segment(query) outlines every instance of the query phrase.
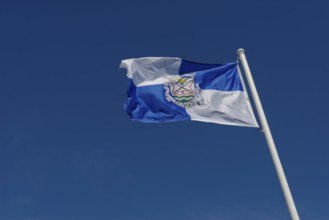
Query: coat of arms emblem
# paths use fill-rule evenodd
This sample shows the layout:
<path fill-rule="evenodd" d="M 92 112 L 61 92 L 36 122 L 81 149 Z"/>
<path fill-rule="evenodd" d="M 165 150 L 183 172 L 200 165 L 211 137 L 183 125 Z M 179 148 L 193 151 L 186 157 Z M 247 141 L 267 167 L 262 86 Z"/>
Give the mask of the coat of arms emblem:
<path fill-rule="evenodd" d="M 196 105 L 201 105 L 205 102 L 201 95 L 202 91 L 197 83 L 196 85 L 194 81 L 194 75 L 196 74 L 192 73 L 194 74 L 187 74 L 177 77 L 168 77 L 167 80 L 164 85 L 165 91 L 165 96 L 168 101 L 171 102 L 175 103 L 175 104 L 184 108 L 188 108 L 193 106 Z"/>

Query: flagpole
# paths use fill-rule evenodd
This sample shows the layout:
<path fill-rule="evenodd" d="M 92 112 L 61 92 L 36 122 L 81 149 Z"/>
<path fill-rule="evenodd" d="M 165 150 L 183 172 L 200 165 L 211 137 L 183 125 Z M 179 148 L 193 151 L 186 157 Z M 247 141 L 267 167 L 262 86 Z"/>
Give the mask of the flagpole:
<path fill-rule="evenodd" d="M 237 50 L 238 56 L 244 70 L 250 90 L 254 101 L 265 136 L 271 155 L 278 177 L 281 185 L 286 202 L 289 210 L 290 215 L 292 220 L 300 220 L 293 198 L 286 178 L 276 147 L 269 127 L 262 105 L 255 85 L 253 79 L 247 60 L 245 54 L 244 49 L 241 48 Z"/>

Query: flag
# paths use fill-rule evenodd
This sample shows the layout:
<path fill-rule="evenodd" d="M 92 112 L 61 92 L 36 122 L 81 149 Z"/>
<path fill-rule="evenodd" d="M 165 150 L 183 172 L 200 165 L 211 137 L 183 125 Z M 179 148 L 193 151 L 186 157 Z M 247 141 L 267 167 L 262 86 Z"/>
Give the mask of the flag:
<path fill-rule="evenodd" d="M 205 64 L 193 62 L 178 58 L 170 57 L 143 57 L 145 58 L 127 59 L 122 61 L 120 66 L 127 70 L 127 74 L 129 81 L 127 96 L 124 107 L 129 116 L 132 120 L 150 123 L 163 122 L 170 122 L 188 120 L 207 122 L 230 125 L 253 127 L 259 127 L 256 120 L 246 91 L 245 86 L 236 62 L 224 64 Z"/>

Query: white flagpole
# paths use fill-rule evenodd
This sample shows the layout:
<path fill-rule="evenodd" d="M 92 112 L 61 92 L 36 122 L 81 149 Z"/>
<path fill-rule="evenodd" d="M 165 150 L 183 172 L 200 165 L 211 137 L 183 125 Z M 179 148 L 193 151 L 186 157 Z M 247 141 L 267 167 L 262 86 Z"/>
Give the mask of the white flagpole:
<path fill-rule="evenodd" d="M 283 192 L 290 214 L 292 220 L 300 220 L 293 198 L 282 166 L 271 132 L 264 112 L 257 90 L 253 80 L 253 78 L 247 61 L 244 50 L 240 48 L 237 52 L 246 76 L 249 87 L 254 101 L 265 136 L 271 155 L 278 176 Z"/>

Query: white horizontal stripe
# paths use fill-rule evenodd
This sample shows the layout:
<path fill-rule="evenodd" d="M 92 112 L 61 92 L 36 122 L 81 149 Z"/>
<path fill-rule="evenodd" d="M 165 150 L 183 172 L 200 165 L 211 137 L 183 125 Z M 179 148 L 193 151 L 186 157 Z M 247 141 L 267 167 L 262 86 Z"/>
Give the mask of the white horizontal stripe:
<path fill-rule="evenodd" d="M 196 105 L 190 108 L 185 109 L 190 116 L 192 120 L 199 121 L 216 123 L 221 124 L 241 126 L 254 127 L 259 127 L 254 117 L 250 103 L 245 96 L 244 92 L 238 91 L 229 91 L 207 90 L 203 90 L 201 94 L 206 103 L 201 105 Z"/>
<path fill-rule="evenodd" d="M 121 66 L 122 67 L 127 69 L 127 74 L 128 78 L 131 78 L 136 86 L 141 86 L 161 84 L 165 83 L 165 77 L 179 74 L 179 69 L 182 61 L 180 58 L 164 57 L 142 57 L 144 58 L 128 59 L 122 61 Z"/>

